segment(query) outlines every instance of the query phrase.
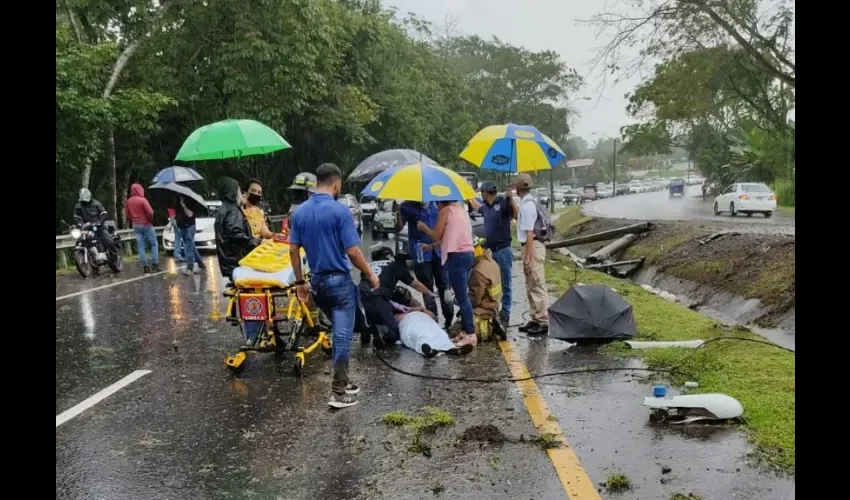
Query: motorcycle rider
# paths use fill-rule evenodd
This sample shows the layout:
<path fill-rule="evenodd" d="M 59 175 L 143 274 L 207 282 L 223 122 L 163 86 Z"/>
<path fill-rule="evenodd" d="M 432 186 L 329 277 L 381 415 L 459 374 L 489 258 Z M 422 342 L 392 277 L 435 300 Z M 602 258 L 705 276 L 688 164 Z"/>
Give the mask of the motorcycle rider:
<path fill-rule="evenodd" d="M 104 224 L 107 216 L 107 211 L 101 202 L 92 198 L 91 192 L 86 188 L 81 188 L 78 197 L 78 201 L 74 209 L 74 217 L 75 223 L 81 226 L 85 224 L 97 225 L 98 227 L 96 235 L 98 239 L 110 255 L 117 254 L 117 249 L 111 235 L 108 233 Z"/>

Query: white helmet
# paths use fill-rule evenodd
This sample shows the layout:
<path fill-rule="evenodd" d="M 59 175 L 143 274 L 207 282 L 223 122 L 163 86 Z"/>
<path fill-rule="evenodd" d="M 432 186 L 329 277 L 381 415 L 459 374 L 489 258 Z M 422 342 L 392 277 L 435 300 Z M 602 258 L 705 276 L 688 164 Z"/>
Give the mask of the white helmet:
<path fill-rule="evenodd" d="M 79 192 L 79 201 L 82 202 L 87 203 L 91 201 L 92 197 L 92 195 L 89 189 L 85 188 L 81 188 Z"/>

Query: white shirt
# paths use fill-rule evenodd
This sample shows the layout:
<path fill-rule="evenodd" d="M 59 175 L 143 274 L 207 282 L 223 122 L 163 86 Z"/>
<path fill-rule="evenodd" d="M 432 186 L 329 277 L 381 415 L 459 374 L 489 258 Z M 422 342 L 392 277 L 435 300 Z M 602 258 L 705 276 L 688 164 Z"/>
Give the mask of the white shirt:
<path fill-rule="evenodd" d="M 520 243 L 526 243 L 527 237 L 527 231 L 533 231 L 537 218 L 537 209 L 534 199 L 530 193 L 521 198 L 517 228 L 517 238 Z"/>

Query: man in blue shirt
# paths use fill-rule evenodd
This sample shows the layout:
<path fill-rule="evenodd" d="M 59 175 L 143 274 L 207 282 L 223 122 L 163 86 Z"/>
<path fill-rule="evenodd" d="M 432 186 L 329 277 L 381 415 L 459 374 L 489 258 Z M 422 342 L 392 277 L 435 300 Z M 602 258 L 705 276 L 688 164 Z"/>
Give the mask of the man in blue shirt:
<path fill-rule="evenodd" d="M 486 246 L 491 252 L 493 258 L 499 266 L 501 272 L 503 293 L 501 310 L 499 314 L 499 319 L 506 328 L 510 320 L 511 301 L 511 272 L 513 260 L 511 225 L 511 220 L 518 217 L 519 210 L 511 190 L 507 190 L 504 197 L 497 194 L 497 185 L 490 181 L 483 181 L 479 187 L 482 197 L 483 203 L 479 203 L 476 199 L 470 200 L 471 206 L 483 215 Z"/>
<path fill-rule="evenodd" d="M 441 263 L 440 249 L 434 247 L 432 240 L 417 228 L 417 222 L 422 221 L 432 230 L 435 226 L 440 211 L 435 202 L 425 202 L 405 201 L 400 206 L 396 216 L 396 230 L 400 232 L 406 223 L 408 227 L 409 250 L 414 264 L 414 274 L 417 280 L 433 292 L 435 285 L 440 299 L 440 305 L 445 321 L 446 331 L 450 328 L 454 313 L 454 308 L 452 304 L 446 301 L 446 291 L 449 287 L 447 278 Z M 426 309 L 436 317 L 438 316 L 436 296 L 431 295 L 423 297 Z M 421 246 L 421 256 L 418 251 L 417 246 Z"/>
<path fill-rule="evenodd" d="M 357 304 L 357 290 L 350 273 L 352 263 L 361 271 L 373 288 L 379 288 L 379 280 L 366 261 L 359 247 L 360 240 L 348 208 L 336 201 L 340 193 L 342 181 L 341 169 L 333 164 L 327 163 L 319 166 L 316 172 L 317 182 L 313 195 L 292 214 L 290 224 L 290 256 L 296 280 L 296 292 L 299 300 L 306 302 L 311 288 L 315 303 L 333 323 L 333 370 L 332 395 L 328 405 L 334 408 L 346 408 L 358 403 L 356 396 L 360 390 L 348 377 L 348 368 Z M 311 272 L 310 288 L 305 281 L 301 266 L 300 250 L 303 246 Z"/>

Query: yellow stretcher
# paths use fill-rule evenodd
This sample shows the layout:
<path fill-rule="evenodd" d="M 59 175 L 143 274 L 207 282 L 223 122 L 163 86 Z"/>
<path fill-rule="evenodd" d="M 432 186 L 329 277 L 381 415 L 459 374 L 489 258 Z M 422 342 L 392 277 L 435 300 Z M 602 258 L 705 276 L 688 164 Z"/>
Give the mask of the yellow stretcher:
<path fill-rule="evenodd" d="M 224 293 L 229 299 L 226 315 L 227 322 L 239 326 L 245 345 L 234 355 L 228 355 L 224 362 L 231 371 L 238 373 L 244 368 L 249 352 L 273 352 L 280 355 L 286 352 L 295 352 L 293 370 L 296 376 L 301 376 L 306 362 L 306 356 L 319 347 L 330 357 L 332 350 L 331 340 L 327 333 L 330 328 L 328 322 L 317 308 L 299 300 L 295 293 L 294 277 L 289 254 L 289 244 L 275 239 L 266 240 L 239 262 L 240 266 L 233 271 L 233 283 Z M 302 268 L 306 277 L 310 271 L 302 248 L 301 254 Z M 300 347 L 301 341 L 306 338 L 312 342 L 306 347 Z"/>

